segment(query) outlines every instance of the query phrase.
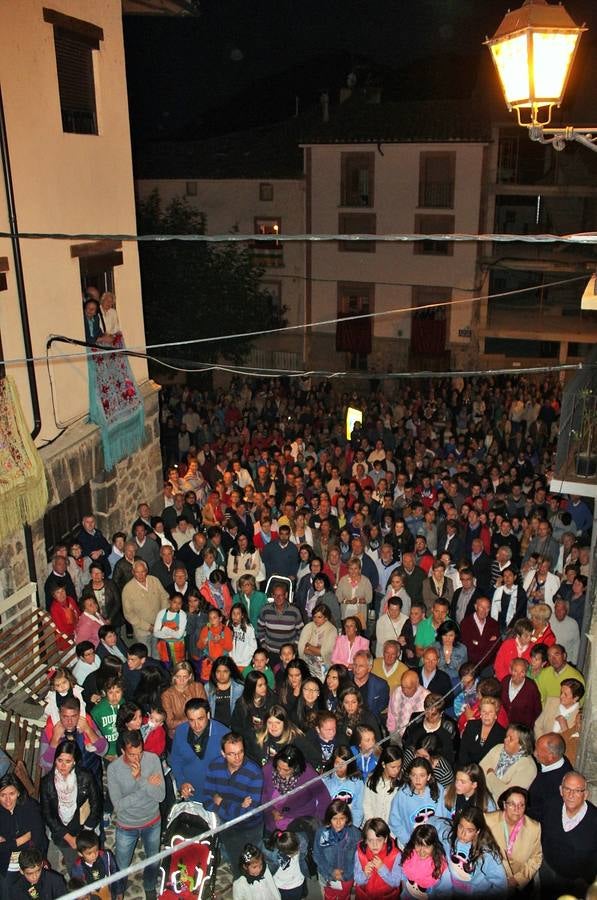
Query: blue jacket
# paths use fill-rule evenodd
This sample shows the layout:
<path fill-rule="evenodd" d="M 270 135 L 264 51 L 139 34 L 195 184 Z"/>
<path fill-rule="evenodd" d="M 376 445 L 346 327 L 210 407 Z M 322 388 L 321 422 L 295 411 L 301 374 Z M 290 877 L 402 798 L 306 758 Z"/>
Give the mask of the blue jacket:
<path fill-rule="evenodd" d="M 458 895 L 463 894 L 495 898 L 501 897 L 505 898 L 507 894 L 507 877 L 502 863 L 487 851 L 470 872 L 467 865 L 471 844 L 457 841 L 455 847 L 454 860 L 452 856 L 452 852 L 449 840 L 449 829 L 439 829 L 439 833 L 446 855 L 453 893 Z"/>
<path fill-rule="evenodd" d="M 409 785 L 404 785 L 395 793 L 392 802 L 388 824 L 392 833 L 396 838 L 401 848 L 405 846 L 416 826 L 420 824 L 430 824 L 436 826 L 439 818 L 449 817 L 444 800 L 444 788 L 438 784 L 439 793 L 438 800 L 434 801 L 431 796 L 428 786 L 422 795 L 414 794 Z"/>
<path fill-rule="evenodd" d="M 189 739 L 190 726 L 185 721 L 176 728 L 169 762 L 179 789 L 185 782 L 191 783 L 195 791 L 193 799 L 205 803 L 207 796 L 205 790 L 205 778 L 209 764 L 216 758 L 221 758 L 221 738 L 230 730 L 216 720 L 210 720 L 208 724 L 209 734 L 206 746 L 202 758 L 196 754 Z"/>
<path fill-rule="evenodd" d="M 232 680 L 231 685 L 230 710 L 231 714 L 234 710 L 236 703 L 243 693 L 244 687 L 244 683 L 239 682 Z M 211 682 L 208 682 L 204 685 L 206 694 L 209 703 L 212 719 L 215 715 L 216 697 L 216 690 Z"/>
<path fill-rule="evenodd" d="M 330 801 L 336 799 L 341 799 L 348 803 L 351 812 L 353 824 L 359 828 L 361 827 L 364 817 L 363 800 L 365 783 L 359 778 L 354 779 L 350 778 L 339 778 L 333 770 L 323 778 L 323 783 L 330 795 Z"/>
<path fill-rule="evenodd" d="M 387 710 L 389 699 L 389 687 L 387 682 L 383 679 L 370 672 L 366 684 L 358 688 L 365 705 L 375 717 L 379 719 L 383 711 Z"/>
<path fill-rule="evenodd" d="M 361 831 L 352 824 L 345 829 L 340 841 L 332 840 L 335 836 L 331 827 L 325 826 L 318 829 L 315 834 L 312 853 L 320 878 L 328 882 L 333 880 L 333 870 L 342 869 L 342 881 L 353 881 L 355 854 L 357 845 L 361 838 Z"/>
<path fill-rule="evenodd" d="M 224 822 L 228 822 L 248 812 L 251 808 L 255 809 L 260 805 L 263 782 L 262 768 L 246 757 L 241 767 L 231 774 L 225 758 L 220 755 L 210 762 L 206 773 L 204 790 L 207 797 L 204 804 L 207 809 L 218 814 Z M 262 813 L 240 824 L 240 828 L 247 827 L 251 828 L 262 824 L 263 820 Z M 251 807 L 245 808 L 241 805 L 246 797 L 251 797 L 252 802 Z M 214 802 L 213 798 L 215 794 L 221 795 L 222 801 L 219 805 Z"/>

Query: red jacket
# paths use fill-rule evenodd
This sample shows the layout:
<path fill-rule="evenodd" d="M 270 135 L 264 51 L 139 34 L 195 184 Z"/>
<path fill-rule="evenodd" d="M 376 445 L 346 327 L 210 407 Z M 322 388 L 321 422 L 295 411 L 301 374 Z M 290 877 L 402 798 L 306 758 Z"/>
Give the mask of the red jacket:
<path fill-rule="evenodd" d="M 50 615 L 58 630 L 74 641 L 74 636 L 76 627 L 80 614 L 76 601 L 72 597 L 67 597 L 65 605 L 53 600 L 50 607 Z M 56 639 L 57 647 L 61 650 L 66 650 L 71 646 L 69 642 L 57 634 Z"/>
<path fill-rule="evenodd" d="M 491 617 L 486 618 L 484 629 L 480 632 L 473 613 L 464 617 L 461 623 L 461 641 L 466 646 L 468 654 L 468 661 L 478 665 L 483 659 L 483 668 L 492 664 L 500 644 L 499 624 Z"/>
<path fill-rule="evenodd" d="M 509 698 L 510 675 L 502 680 L 502 690 L 501 694 L 502 708 L 508 717 L 509 723 L 523 724 L 532 730 L 536 720 L 542 711 L 541 698 L 535 682 L 527 677 L 513 701 Z"/>

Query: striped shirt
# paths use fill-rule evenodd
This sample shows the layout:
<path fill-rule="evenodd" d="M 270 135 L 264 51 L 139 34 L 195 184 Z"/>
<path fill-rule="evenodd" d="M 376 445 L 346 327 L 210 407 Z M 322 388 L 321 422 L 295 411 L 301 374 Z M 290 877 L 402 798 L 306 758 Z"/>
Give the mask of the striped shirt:
<path fill-rule="evenodd" d="M 241 804 L 247 796 L 251 796 L 253 809 L 258 807 L 261 801 L 261 796 L 263 785 L 263 777 L 261 768 L 254 762 L 245 757 L 243 764 L 239 769 L 231 774 L 226 761 L 222 756 L 214 759 L 209 765 L 206 774 L 204 791 L 206 808 L 217 813 L 225 823 L 247 812 L 251 807 L 243 808 Z M 260 814 L 254 818 L 241 823 L 245 827 L 253 827 L 262 824 L 262 815 Z M 216 794 L 221 795 L 222 803 L 216 806 L 212 796 Z"/>
<path fill-rule="evenodd" d="M 260 612 L 257 625 L 257 636 L 259 645 L 271 652 L 277 654 L 284 643 L 297 643 L 303 626 L 302 615 L 296 606 L 289 604 L 280 612 L 276 608 L 274 604 L 267 604 Z"/>

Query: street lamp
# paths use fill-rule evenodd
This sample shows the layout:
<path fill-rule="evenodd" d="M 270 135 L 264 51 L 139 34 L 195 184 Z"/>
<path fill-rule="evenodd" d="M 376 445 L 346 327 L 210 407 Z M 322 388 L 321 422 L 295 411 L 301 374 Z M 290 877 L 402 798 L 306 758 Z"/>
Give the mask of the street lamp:
<path fill-rule="evenodd" d="M 491 53 L 509 110 L 516 109 L 519 125 L 528 128 L 530 138 L 541 143 L 550 144 L 557 150 L 562 150 L 568 141 L 577 141 L 597 152 L 597 126 L 581 130 L 570 126 L 554 128 L 549 126 L 553 108 L 561 105 L 575 56 L 582 33 L 587 30 L 585 26 L 577 26 L 562 5 L 551 5 L 545 0 L 526 0 L 521 7 L 506 14 L 494 36 L 485 42 Z"/>

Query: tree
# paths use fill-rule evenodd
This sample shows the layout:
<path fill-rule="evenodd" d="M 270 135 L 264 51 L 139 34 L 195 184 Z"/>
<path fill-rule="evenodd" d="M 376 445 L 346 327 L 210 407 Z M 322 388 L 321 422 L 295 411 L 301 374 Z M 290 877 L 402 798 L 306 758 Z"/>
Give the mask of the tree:
<path fill-rule="evenodd" d="M 147 344 L 183 341 L 227 334 L 267 330 L 284 324 L 280 314 L 274 309 L 271 296 L 260 283 L 264 269 L 255 266 L 249 249 L 236 244 L 210 244 L 199 241 L 168 240 L 139 242 L 139 252 Z M 164 209 L 159 194 L 156 189 L 146 200 L 139 203 L 137 213 L 139 234 L 205 234 L 206 222 L 204 214 L 192 208 L 184 198 L 175 197 Z M 218 358 L 238 363 L 244 360 L 251 348 L 251 341 L 244 339 L 166 348 L 156 352 L 155 356 L 192 360 L 198 362 L 215 362 Z"/>

